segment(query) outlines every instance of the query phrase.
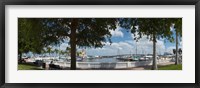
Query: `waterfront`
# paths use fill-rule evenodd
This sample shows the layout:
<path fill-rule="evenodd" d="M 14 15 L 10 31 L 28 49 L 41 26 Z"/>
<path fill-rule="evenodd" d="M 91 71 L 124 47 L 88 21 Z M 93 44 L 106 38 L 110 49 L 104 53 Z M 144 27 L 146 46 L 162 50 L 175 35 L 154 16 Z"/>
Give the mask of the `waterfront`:
<path fill-rule="evenodd" d="M 101 59 L 97 59 L 85 60 L 88 62 L 99 62 L 103 63 L 108 62 L 112 63 L 113 62 L 117 62 L 121 61 L 115 58 L 103 58 Z"/>
<path fill-rule="evenodd" d="M 91 69 L 102 70 L 100 69 L 107 70 L 111 70 L 111 69 L 115 70 L 120 69 L 122 70 L 140 67 L 147 67 L 151 65 L 152 64 L 152 60 L 151 58 L 147 59 L 144 60 L 144 56 L 139 58 L 143 58 L 143 59 L 139 59 L 134 61 L 132 60 L 129 61 L 128 59 L 126 60 L 118 59 L 117 57 L 113 57 L 111 58 L 86 58 L 82 60 L 80 60 L 76 62 L 77 69 L 87 70 Z M 71 65 L 71 61 L 66 59 L 60 59 L 56 58 L 52 59 L 52 57 L 45 57 L 41 58 L 40 56 L 40 59 L 36 58 L 31 58 L 27 59 L 25 63 L 27 63 L 38 66 L 38 67 L 48 70 L 65 70 L 69 69 Z M 174 63 L 174 56 L 168 57 L 170 56 L 159 56 L 161 57 L 157 58 L 157 64 L 160 65 L 168 65 Z M 126 59 L 125 57 L 124 59 Z M 181 58 L 180 59 L 181 61 Z"/>
<path fill-rule="evenodd" d="M 51 18 L 53 19 L 45 18 L 36 18 L 32 19 L 26 18 L 19 18 L 18 29 L 18 63 L 29 63 L 48 70 L 57 69 L 62 69 L 69 68 L 72 70 L 80 69 L 84 68 L 89 69 L 122 69 L 136 67 L 141 66 L 152 65 L 153 70 L 157 69 L 157 64 L 161 63 L 176 62 L 176 64 L 182 63 L 182 44 L 181 37 L 182 29 L 175 29 L 175 23 L 177 27 L 182 27 L 182 18 L 117 18 Z M 168 52 L 168 55 L 164 54 Z"/>

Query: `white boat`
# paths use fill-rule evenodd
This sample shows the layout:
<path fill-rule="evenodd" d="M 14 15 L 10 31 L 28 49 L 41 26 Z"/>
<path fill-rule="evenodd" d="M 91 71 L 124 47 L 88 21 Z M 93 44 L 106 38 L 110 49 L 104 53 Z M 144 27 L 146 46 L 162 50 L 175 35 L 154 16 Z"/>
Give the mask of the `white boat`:
<path fill-rule="evenodd" d="M 142 58 L 145 60 L 149 60 L 153 59 L 153 56 L 151 55 L 147 55 Z M 157 60 L 159 57 L 160 56 L 157 56 Z"/>
<path fill-rule="evenodd" d="M 57 60 L 59 58 L 53 57 L 36 57 L 35 60 Z"/>

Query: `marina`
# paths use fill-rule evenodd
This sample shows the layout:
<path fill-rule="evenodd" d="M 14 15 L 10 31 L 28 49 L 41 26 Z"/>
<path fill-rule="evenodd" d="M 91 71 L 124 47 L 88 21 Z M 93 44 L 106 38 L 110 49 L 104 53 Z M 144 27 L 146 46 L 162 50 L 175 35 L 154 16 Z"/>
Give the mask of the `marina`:
<path fill-rule="evenodd" d="M 67 69 L 71 70 L 82 69 L 97 69 L 105 70 L 109 69 L 113 70 L 118 69 L 129 69 L 139 67 L 151 66 L 153 70 L 158 70 L 158 65 L 162 65 L 168 63 L 174 64 L 175 65 L 182 64 L 182 42 L 181 37 L 182 18 L 50 18 L 37 18 L 33 19 L 25 18 L 19 18 L 18 43 L 18 65 L 23 65 L 22 69 L 28 67 L 29 64 L 44 70 L 62 70 Z M 34 28 L 36 24 L 37 28 Z M 181 27 L 178 29 L 175 27 Z"/>
<path fill-rule="evenodd" d="M 102 56 L 98 57 L 91 58 L 79 58 L 76 63 L 77 69 L 81 69 L 85 70 L 90 69 L 125 69 L 137 67 L 146 66 L 150 66 L 152 63 L 152 56 L 145 56 L 141 55 L 140 57 L 138 56 L 137 58 L 133 58 L 134 56 L 131 59 L 130 56 L 124 55 L 123 58 L 118 58 L 118 56 Z M 27 63 L 34 64 L 44 69 L 49 70 L 67 69 L 69 69 L 71 64 L 70 63 L 71 58 L 67 58 L 69 59 L 62 57 L 63 58 L 55 57 L 36 57 L 34 58 L 24 58 L 24 63 Z M 174 56 L 169 56 L 169 55 L 167 56 L 161 56 L 157 57 L 157 64 L 163 64 L 173 62 L 175 61 L 174 58 L 175 60 Z M 110 57 L 109 59 L 108 57 Z M 128 58 L 125 58 L 126 57 Z"/>

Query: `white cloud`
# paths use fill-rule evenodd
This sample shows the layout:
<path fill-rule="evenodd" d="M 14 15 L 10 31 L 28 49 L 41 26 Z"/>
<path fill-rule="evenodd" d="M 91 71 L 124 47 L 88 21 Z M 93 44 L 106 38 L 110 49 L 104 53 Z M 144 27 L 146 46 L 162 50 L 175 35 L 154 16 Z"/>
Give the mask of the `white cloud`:
<path fill-rule="evenodd" d="M 123 34 L 120 28 L 121 27 L 116 27 L 118 28 L 114 30 L 110 30 L 110 32 L 113 38 L 114 37 L 123 37 Z"/>
<path fill-rule="evenodd" d="M 175 44 L 174 46 L 169 46 L 171 47 L 166 48 L 166 52 L 169 52 L 173 54 L 173 49 L 177 49 L 176 48 Z M 178 50 L 180 48 L 182 48 L 182 42 L 181 45 L 178 46 Z"/>
<path fill-rule="evenodd" d="M 60 45 L 60 49 L 64 51 L 66 50 L 66 47 L 69 47 L 69 44 L 67 43 L 63 43 Z"/>
<path fill-rule="evenodd" d="M 64 51 L 67 49 L 65 48 L 70 46 L 69 45 L 68 43 L 62 43 L 59 45 L 54 46 L 53 45 L 52 50 L 58 49 Z"/>
<path fill-rule="evenodd" d="M 146 36 L 143 37 L 136 43 L 137 42 L 132 39 L 133 40 L 127 40 L 119 42 L 114 42 L 111 44 L 108 42 L 104 42 L 105 46 L 104 46 L 101 48 L 88 48 L 86 49 L 87 55 L 109 55 L 124 54 L 128 54 L 132 53 L 132 54 L 136 53 L 136 46 L 137 48 L 137 53 L 140 54 L 152 54 L 153 50 L 153 42 L 146 38 Z M 156 46 L 157 54 L 163 54 L 164 52 L 168 52 L 172 53 L 173 51 L 171 50 L 175 49 L 175 45 L 170 47 L 166 48 L 163 40 L 157 40 Z M 62 50 L 66 50 L 66 46 L 67 47 L 70 45 L 67 43 L 63 43 L 60 45 L 60 49 Z M 180 42 L 180 47 L 179 45 L 180 49 L 182 46 L 182 42 Z M 59 47 L 55 47 L 58 49 L 59 49 Z"/>
<path fill-rule="evenodd" d="M 152 41 L 149 41 L 149 39 L 147 39 L 147 37 L 145 36 L 142 37 L 136 44 L 136 41 L 133 40 L 134 37 L 133 35 L 131 36 L 132 38 L 131 40 L 124 40 L 120 42 L 114 42 L 111 44 L 108 42 L 103 43 L 105 44 L 105 46 L 103 46 L 102 48 L 97 48 L 95 49 L 95 48 L 86 48 L 86 53 L 87 53 L 87 55 L 116 55 L 116 54 L 129 54 L 132 53 L 133 54 L 136 53 L 136 47 L 137 47 L 137 52 L 138 54 L 152 54 L 153 51 L 153 42 Z M 164 52 L 171 52 L 172 53 L 172 49 L 175 49 L 175 45 L 173 47 L 172 46 L 167 48 L 166 48 L 163 39 L 157 40 L 157 43 L 156 43 L 156 50 L 157 50 L 157 54 L 163 54 Z M 123 37 L 123 33 L 120 31 L 120 29 L 118 28 L 115 31 L 114 30 L 112 34 L 113 36 L 117 36 L 117 34 L 118 34 L 118 36 Z M 63 43 L 60 45 L 60 48 L 61 50 L 65 50 L 67 46 L 68 48 L 69 44 L 65 42 L 65 43 Z M 182 42 L 181 41 L 179 46 L 180 48 L 182 47 Z M 117 33 L 117 32 L 120 32 L 120 33 Z M 121 32 L 122 34 L 120 34 Z M 57 49 L 59 49 L 58 47 Z"/>
<path fill-rule="evenodd" d="M 117 43 L 113 43 L 110 45 L 111 44 L 107 44 L 101 49 L 93 49 L 95 48 L 86 49 L 88 55 L 114 55 L 121 54 L 125 54 L 129 53 L 130 55 L 130 50 L 133 49 L 133 46 L 128 43 L 124 42 L 121 42 Z"/>
<path fill-rule="evenodd" d="M 117 42 L 115 42 L 110 45 L 109 43 L 105 43 L 107 44 L 102 48 L 104 49 L 88 49 L 86 50 L 88 55 L 109 55 L 124 54 L 128 54 L 132 53 L 132 54 L 136 53 L 136 46 L 137 48 L 137 53 L 140 54 L 152 54 L 153 50 L 153 42 L 148 40 L 148 39 L 145 38 L 147 37 L 144 37 L 140 39 L 139 42 L 136 43 L 135 41 L 131 40 L 129 40 L 121 42 L 115 43 Z M 156 44 L 157 54 L 163 54 L 165 51 L 165 46 L 163 41 L 159 40 L 158 39 Z"/>
<path fill-rule="evenodd" d="M 172 53 L 173 55 L 173 49 L 177 49 L 176 48 L 175 46 L 171 46 L 171 47 L 166 48 L 166 52 Z"/>
<path fill-rule="evenodd" d="M 137 44 L 138 50 L 139 48 L 138 52 L 141 53 L 148 53 L 152 54 L 153 52 L 153 42 L 148 39 L 147 40 L 147 36 L 144 36 L 140 39 L 139 40 L 136 44 L 136 42 L 137 41 L 128 41 L 126 42 L 132 43 L 136 46 Z M 156 46 L 157 54 L 163 54 L 165 51 L 165 45 L 163 39 L 159 39 L 161 40 L 157 40 Z M 132 35 L 132 40 L 134 37 L 134 35 Z"/>

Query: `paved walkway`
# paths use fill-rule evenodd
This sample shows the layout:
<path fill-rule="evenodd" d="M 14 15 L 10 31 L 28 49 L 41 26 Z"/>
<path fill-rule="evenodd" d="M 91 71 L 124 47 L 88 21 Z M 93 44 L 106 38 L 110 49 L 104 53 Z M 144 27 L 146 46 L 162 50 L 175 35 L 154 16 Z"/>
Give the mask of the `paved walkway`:
<path fill-rule="evenodd" d="M 77 70 L 149 70 L 153 67 L 150 65 L 146 66 L 136 67 L 129 68 L 115 69 L 85 69 L 77 68 Z M 167 62 L 165 63 L 159 63 L 158 66 L 163 66 L 168 65 L 175 64 L 175 62 Z M 70 70 L 70 68 L 68 67 L 66 67 L 62 70 Z M 54 68 L 54 70 L 55 70 L 55 69 Z"/>
<path fill-rule="evenodd" d="M 77 68 L 77 70 L 149 70 L 153 67 L 150 65 L 146 66 L 138 67 L 129 68 L 115 69 L 83 69 Z M 168 65 L 175 64 L 175 62 L 169 62 L 165 63 L 161 63 L 157 65 L 159 66 L 163 66 Z"/>
<path fill-rule="evenodd" d="M 139 67 L 130 68 L 130 69 L 135 70 L 142 70 L 151 69 L 152 66 L 150 64 L 149 66 L 145 66 Z M 159 66 L 163 66 L 168 65 L 175 64 L 175 62 L 169 62 L 165 63 L 161 63 L 157 65 Z"/>

